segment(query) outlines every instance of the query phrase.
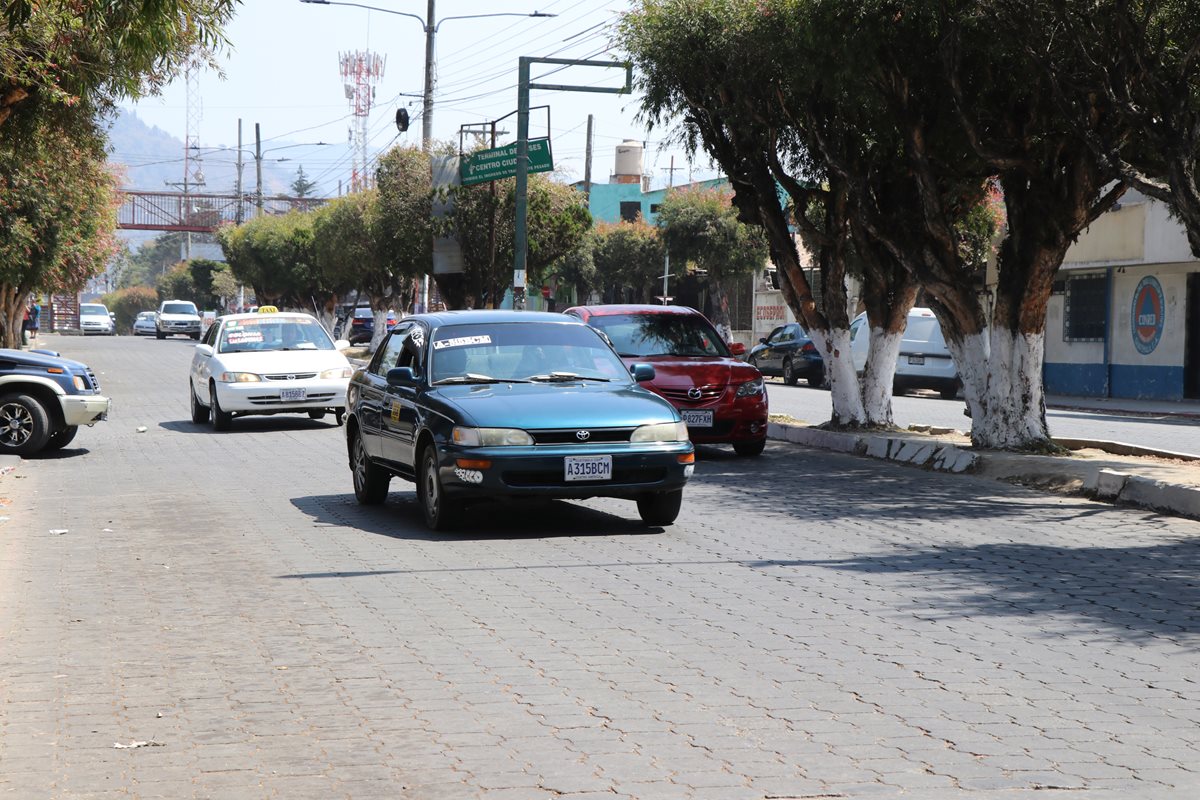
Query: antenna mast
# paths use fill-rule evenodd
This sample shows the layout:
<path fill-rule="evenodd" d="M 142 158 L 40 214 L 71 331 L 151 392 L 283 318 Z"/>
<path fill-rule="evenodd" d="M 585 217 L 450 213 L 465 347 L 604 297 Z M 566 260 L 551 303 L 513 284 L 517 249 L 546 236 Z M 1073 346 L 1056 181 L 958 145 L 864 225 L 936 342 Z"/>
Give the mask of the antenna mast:
<path fill-rule="evenodd" d="M 349 102 L 353 117 L 350 133 L 353 155 L 353 168 L 351 184 L 351 192 L 368 188 L 370 183 L 367 173 L 367 131 L 370 113 L 375 95 L 375 84 L 382 80 L 387 58 L 367 50 L 340 53 L 340 73 L 344 83 L 345 96 Z"/>

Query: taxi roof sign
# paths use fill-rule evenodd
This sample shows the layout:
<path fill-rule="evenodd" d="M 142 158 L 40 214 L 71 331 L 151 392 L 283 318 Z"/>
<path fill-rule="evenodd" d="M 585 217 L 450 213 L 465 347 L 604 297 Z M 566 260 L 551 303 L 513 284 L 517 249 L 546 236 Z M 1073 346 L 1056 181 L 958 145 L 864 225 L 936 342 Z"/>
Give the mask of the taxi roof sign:
<path fill-rule="evenodd" d="M 264 306 L 259 306 L 257 313 L 278 313 L 278 307 L 271 305 Z"/>

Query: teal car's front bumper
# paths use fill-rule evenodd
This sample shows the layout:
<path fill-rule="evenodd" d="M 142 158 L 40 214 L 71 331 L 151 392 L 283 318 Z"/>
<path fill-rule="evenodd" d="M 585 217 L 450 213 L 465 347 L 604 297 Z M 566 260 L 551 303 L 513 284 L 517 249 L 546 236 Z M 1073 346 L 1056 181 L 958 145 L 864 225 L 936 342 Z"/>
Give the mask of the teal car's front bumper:
<path fill-rule="evenodd" d="M 534 497 L 566 499 L 597 497 L 635 498 L 645 494 L 682 489 L 692 474 L 694 466 L 694 449 L 690 441 L 652 444 L 604 443 L 578 445 L 545 445 L 490 447 L 439 447 L 439 473 L 444 491 L 461 498 Z M 605 455 L 611 460 L 611 472 L 598 480 L 585 475 L 579 479 L 568 480 L 568 461 L 595 463 Z"/>

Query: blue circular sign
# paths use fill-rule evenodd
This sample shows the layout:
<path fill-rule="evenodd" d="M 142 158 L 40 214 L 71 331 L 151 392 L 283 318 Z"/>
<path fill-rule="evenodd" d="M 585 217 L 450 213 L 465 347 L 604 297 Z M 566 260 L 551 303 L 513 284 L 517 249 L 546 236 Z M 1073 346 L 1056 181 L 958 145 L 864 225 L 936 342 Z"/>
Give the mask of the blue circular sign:
<path fill-rule="evenodd" d="M 1164 328 L 1165 308 L 1164 295 L 1160 284 L 1154 276 L 1146 276 L 1139 283 L 1134 293 L 1131 320 L 1132 338 L 1137 351 L 1144 355 L 1150 354 L 1158 345 Z"/>

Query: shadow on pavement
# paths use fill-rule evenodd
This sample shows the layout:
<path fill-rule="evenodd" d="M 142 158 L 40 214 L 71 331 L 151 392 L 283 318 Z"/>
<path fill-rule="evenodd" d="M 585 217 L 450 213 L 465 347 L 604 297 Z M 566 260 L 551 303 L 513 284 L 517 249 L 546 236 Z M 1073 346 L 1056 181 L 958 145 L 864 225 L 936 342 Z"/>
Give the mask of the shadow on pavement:
<path fill-rule="evenodd" d="M 635 503 L 627 500 L 631 517 L 625 518 L 567 501 L 538 501 L 482 502 L 468 506 L 463 513 L 463 521 L 454 531 L 432 532 L 426 528 L 422 511 L 415 497 L 415 489 L 396 478 L 387 503 L 379 506 L 361 506 L 351 493 L 292 498 L 292 504 L 319 525 L 350 528 L 395 539 L 436 542 L 482 541 L 500 539 L 543 539 L 565 537 L 656 535 L 665 529 L 644 526 L 638 517 Z"/>
<path fill-rule="evenodd" d="M 24 456 L 21 458 L 32 460 L 59 460 L 80 457 L 85 455 L 91 452 L 87 447 L 71 447 L 67 447 L 53 451 L 43 451 L 30 455 Z"/>
<path fill-rule="evenodd" d="M 312 420 L 302 415 L 286 415 L 238 417 L 233 420 L 229 431 L 220 432 L 214 431 L 210 423 L 194 423 L 189 420 L 175 420 L 160 422 L 158 427 L 173 432 L 191 434 L 224 435 L 235 435 L 239 433 L 254 433 L 286 431 L 311 430 L 339 427 L 334 420 L 333 414 L 329 414 L 323 420 Z"/>
<path fill-rule="evenodd" d="M 926 549 L 910 549 L 894 554 L 830 560 L 770 560 L 747 563 L 756 569 L 810 567 L 892 576 L 928 597 L 930 617 L 936 619 L 982 616 L 1016 616 L 1055 615 L 1071 617 L 1108 630 L 1121 639 L 1140 641 L 1159 635 L 1200 634 L 1200 539 L 1182 539 L 1172 542 L 1142 546 L 1066 548 L 1046 545 L 993 543 L 976 546 L 932 546 Z"/>

